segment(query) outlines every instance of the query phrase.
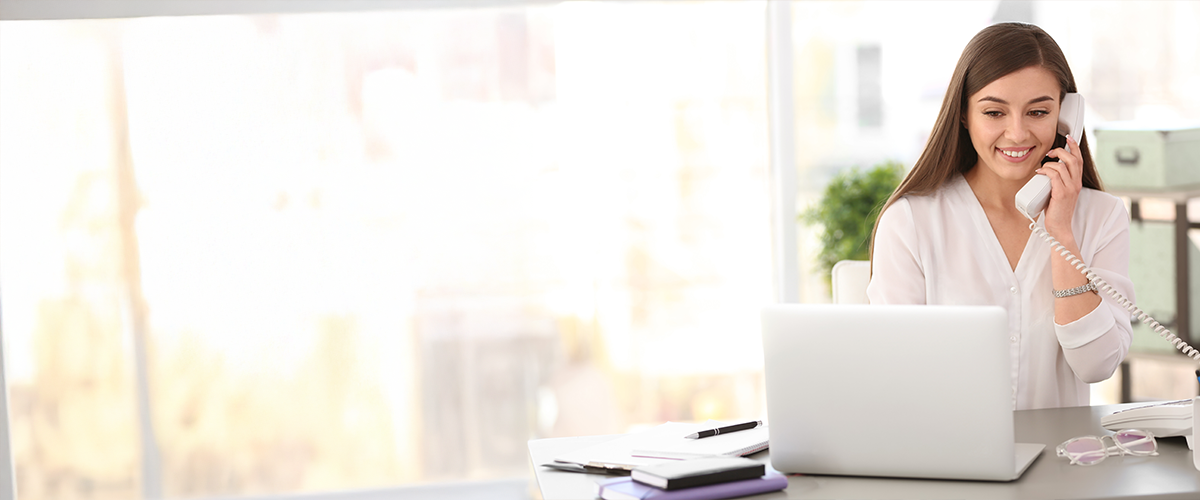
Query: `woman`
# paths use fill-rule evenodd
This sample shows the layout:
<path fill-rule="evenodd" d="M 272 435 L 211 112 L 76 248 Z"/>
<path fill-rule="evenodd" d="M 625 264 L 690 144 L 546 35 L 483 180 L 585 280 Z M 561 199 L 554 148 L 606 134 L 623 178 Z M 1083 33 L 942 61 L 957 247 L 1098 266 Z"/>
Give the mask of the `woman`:
<path fill-rule="evenodd" d="M 986 27 L 968 43 L 957 65 L 925 151 L 885 205 L 874 232 L 872 250 L 872 278 L 867 291 L 872 304 L 998 305 L 1007 309 L 1012 361 L 1014 409 L 1089 405 L 1089 384 L 1109 378 L 1127 354 L 1132 337 L 1129 313 L 1111 301 L 1103 301 L 1084 276 L 1029 229 L 1030 221 L 1015 209 L 1014 195 L 1037 172 L 1051 179 L 1051 198 L 1037 223 L 1131 301 L 1134 297 L 1128 274 L 1129 246 L 1128 216 L 1121 200 L 1104 192 L 1085 139 L 1078 144 L 1069 140 L 1069 150 L 1055 146 L 1057 117 L 1065 93 L 1078 91 L 1061 49 L 1046 32 L 1031 24 L 1003 23 Z"/>

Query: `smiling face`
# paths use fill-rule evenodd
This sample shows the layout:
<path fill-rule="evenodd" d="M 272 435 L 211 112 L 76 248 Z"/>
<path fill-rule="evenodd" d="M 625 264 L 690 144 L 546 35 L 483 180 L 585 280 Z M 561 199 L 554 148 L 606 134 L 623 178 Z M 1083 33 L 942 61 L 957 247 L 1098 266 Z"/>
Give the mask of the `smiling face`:
<path fill-rule="evenodd" d="M 1041 160 L 1052 149 L 1056 136 L 1056 126 L 1060 105 L 1060 86 L 1053 74 L 1044 68 L 1033 66 L 1016 71 L 995 80 L 973 95 L 969 96 L 964 122 L 979 158 L 974 174 L 1001 181 L 1025 182 L 1033 175 Z"/>

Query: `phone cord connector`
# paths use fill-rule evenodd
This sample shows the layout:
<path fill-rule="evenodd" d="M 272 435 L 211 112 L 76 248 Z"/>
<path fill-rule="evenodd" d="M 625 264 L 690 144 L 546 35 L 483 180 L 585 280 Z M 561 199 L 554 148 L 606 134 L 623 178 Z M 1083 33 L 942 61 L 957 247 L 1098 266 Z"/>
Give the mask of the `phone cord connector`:
<path fill-rule="evenodd" d="M 1200 352 L 1175 335 L 1125 297 L 1095 273 L 1081 260 L 1075 256 L 1051 235 L 1031 220 L 1030 230 L 1045 240 L 1076 269 L 1080 271 L 1097 289 L 1102 290 L 1123 307 L 1129 311 L 1142 322 L 1147 324 L 1161 337 L 1173 345 L 1185 355 L 1200 362 Z"/>

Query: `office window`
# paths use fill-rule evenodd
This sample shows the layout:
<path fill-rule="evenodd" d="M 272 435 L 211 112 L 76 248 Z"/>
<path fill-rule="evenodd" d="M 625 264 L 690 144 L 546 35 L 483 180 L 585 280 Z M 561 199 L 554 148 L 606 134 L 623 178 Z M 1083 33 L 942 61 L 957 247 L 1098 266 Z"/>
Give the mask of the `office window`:
<path fill-rule="evenodd" d="M 765 7 L 761 2 L 586 4 L 365 13 L 172 17 L 117 20 L 5 22 L 0 33 L 0 154 L 4 325 L 14 409 L 12 424 L 19 498 L 134 498 L 156 487 L 167 498 L 281 494 L 526 475 L 528 438 L 618 432 L 649 422 L 757 416 L 762 410 L 757 308 L 771 298 L 766 128 Z M 146 380 L 146 400 L 139 400 L 139 376 Z"/>

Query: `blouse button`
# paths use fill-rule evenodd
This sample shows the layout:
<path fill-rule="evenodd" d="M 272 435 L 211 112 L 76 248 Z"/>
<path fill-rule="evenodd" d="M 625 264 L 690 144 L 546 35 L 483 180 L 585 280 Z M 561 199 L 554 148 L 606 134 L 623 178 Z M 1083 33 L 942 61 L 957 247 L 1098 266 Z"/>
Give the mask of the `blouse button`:
<path fill-rule="evenodd" d="M 1015 295 L 1018 291 L 1018 290 L 1015 286 L 1010 288 L 1010 293 Z"/>

